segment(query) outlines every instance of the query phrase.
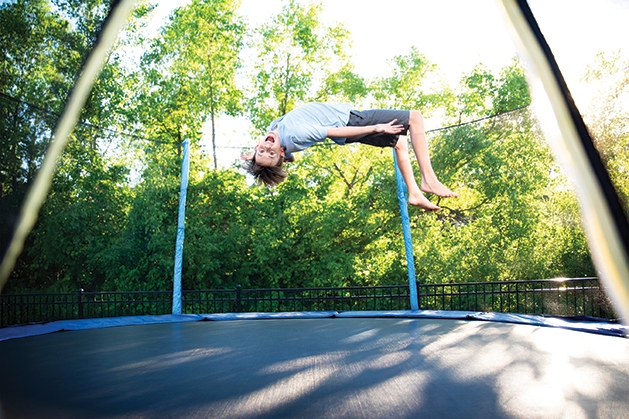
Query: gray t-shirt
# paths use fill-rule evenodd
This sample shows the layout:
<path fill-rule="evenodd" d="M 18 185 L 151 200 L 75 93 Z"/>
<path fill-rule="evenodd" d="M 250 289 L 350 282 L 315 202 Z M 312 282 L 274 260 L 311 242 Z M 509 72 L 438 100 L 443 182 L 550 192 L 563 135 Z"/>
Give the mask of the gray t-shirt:
<path fill-rule="evenodd" d="M 348 104 L 334 104 L 310 103 L 294 109 L 283 116 L 273 121 L 268 128 L 268 132 L 278 128 L 278 133 L 281 143 L 285 150 L 285 157 L 290 158 L 293 152 L 301 151 L 311 146 L 317 142 L 323 142 L 327 137 L 327 130 L 331 127 L 342 127 L 347 125 L 352 106 Z M 345 144 L 346 138 L 330 138 L 336 143 L 341 145 Z"/>

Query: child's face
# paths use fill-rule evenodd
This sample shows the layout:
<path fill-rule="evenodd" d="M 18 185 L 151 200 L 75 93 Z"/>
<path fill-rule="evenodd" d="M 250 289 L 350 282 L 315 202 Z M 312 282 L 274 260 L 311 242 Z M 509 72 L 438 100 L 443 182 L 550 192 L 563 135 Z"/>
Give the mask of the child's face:
<path fill-rule="evenodd" d="M 267 133 L 264 139 L 257 144 L 254 149 L 256 163 L 262 166 L 276 166 L 280 159 L 284 158 L 284 151 L 282 147 L 276 130 Z"/>

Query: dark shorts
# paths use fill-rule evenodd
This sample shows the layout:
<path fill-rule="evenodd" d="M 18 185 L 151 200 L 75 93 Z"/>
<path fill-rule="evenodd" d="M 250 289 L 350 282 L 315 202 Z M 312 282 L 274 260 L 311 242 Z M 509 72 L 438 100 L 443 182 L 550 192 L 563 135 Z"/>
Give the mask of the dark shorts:
<path fill-rule="evenodd" d="M 397 119 L 395 123 L 404 125 L 404 130 L 399 134 L 368 134 L 355 137 L 347 138 L 346 144 L 353 143 L 360 143 L 380 147 L 395 147 L 398 141 L 400 135 L 406 135 L 409 128 L 410 111 L 406 110 L 388 110 L 377 109 L 373 110 L 359 111 L 351 110 L 347 126 L 365 126 L 391 122 L 392 120 Z"/>

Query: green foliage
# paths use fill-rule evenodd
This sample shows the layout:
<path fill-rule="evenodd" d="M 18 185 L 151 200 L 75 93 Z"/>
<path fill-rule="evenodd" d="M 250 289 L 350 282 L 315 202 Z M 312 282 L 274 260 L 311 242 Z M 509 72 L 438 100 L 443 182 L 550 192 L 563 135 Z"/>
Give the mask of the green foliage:
<path fill-rule="evenodd" d="M 363 80 L 352 73 L 352 67 L 345 52 L 348 41 L 348 32 L 340 25 L 327 27 L 318 19 L 322 6 L 313 4 L 303 5 L 294 0 L 289 0 L 271 22 L 264 24 L 258 31 L 254 41 L 257 57 L 252 74 L 252 93 L 248 102 L 249 118 L 256 129 L 263 129 L 273 120 L 285 114 L 298 104 L 318 100 L 358 98 L 364 94 Z M 339 86 L 340 80 L 349 80 L 351 84 Z M 325 80 L 321 90 L 317 84 L 317 80 Z M 333 88 L 332 92 L 327 93 L 325 86 Z"/>
<path fill-rule="evenodd" d="M 464 116 L 470 116 L 486 115 L 491 109 L 491 100 L 497 90 L 495 78 L 493 74 L 481 66 L 477 66 L 472 72 L 464 77 L 461 82 L 462 92 L 459 96 L 459 115 Z"/>
<path fill-rule="evenodd" d="M 507 112 L 531 103 L 522 68 L 515 62 L 496 75 L 480 65 L 463 77 L 458 91 L 442 84 L 435 67 L 416 48 L 393 59 L 388 75 L 369 81 L 357 75 L 347 53 L 350 37 L 343 25 L 327 26 L 320 21 L 321 6 L 289 1 L 271 21 L 254 30 L 246 27 L 239 14 L 237 0 L 195 0 L 174 11 L 156 39 L 145 40 L 141 31 L 153 7 L 143 2 L 121 38 L 124 47 L 142 46 L 146 52 L 137 63 L 127 63 L 122 49 L 114 49 L 83 113 L 81 124 L 60 163 L 51 192 L 7 290 L 52 290 L 170 290 L 172 283 L 183 139 L 192 141 L 182 285 L 187 289 L 250 287 L 301 287 L 399 284 L 408 281 L 391 149 L 323 144 L 302 152 L 296 162 L 288 166 L 289 179 L 274 189 L 255 187 L 236 169 L 210 170 L 211 162 L 199 147 L 205 123 L 219 124 L 221 114 L 239 114 L 247 102 L 249 118 L 258 129 L 298 105 L 311 100 L 411 109 L 443 116 L 445 126 L 502 113 L 496 118 L 441 131 L 429 137 L 433 166 L 441 180 L 460 194 L 459 199 L 428 198 L 445 208 L 436 215 L 410 208 L 418 281 L 430 283 L 594 275 L 585 239 L 578 221 L 578 209 L 574 195 L 550 154 L 528 109 Z M 20 201 L 40 164 L 57 116 L 107 11 L 108 1 L 19 0 L 0 6 L 0 49 L 3 55 L 0 84 L 1 184 L 2 237 L 8 237 Z M 625 72 L 590 118 L 599 149 L 624 197 L 629 194 L 626 178 L 626 115 L 616 108 L 628 85 Z M 613 57 L 602 57 L 588 76 L 600 80 L 624 67 Z M 240 59 L 248 35 L 252 36 L 251 67 L 242 68 Z M 253 84 L 247 96 L 237 87 L 237 70 Z"/>
<path fill-rule="evenodd" d="M 160 160 L 160 166 L 152 165 L 147 169 L 151 172 L 144 174 L 146 180 L 135 187 L 135 197 L 132 202 L 128 217 L 128 224 L 122 235 L 122 239 L 117 249 L 110 249 L 118 252 L 119 266 L 112 266 L 114 275 L 111 279 L 110 288 L 125 290 L 163 290 L 172 288 L 172 278 L 174 267 L 174 253 L 177 228 L 177 215 L 179 183 L 177 176 L 179 161 L 172 152 L 172 158 Z"/>
<path fill-rule="evenodd" d="M 39 115 L 19 101 L 43 104 L 54 112 L 60 112 L 66 95 L 80 59 L 77 53 L 68 49 L 71 39 L 68 22 L 52 11 L 47 1 L 36 1 L 23 0 L 0 6 L 0 51 L 2 55 L 0 62 L 0 91 L 3 95 L 0 109 L 2 113 L 0 155 L 2 167 L 0 171 L 0 196 L 5 204 L 5 199 L 20 201 L 25 193 L 26 185 L 34 176 L 50 138 L 50 134 L 55 121 L 55 116 Z M 2 233 L 7 231 L 3 221 Z M 14 211 L 3 211 L 3 214 L 10 214 Z M 2 234 L 3 238 L 11 234 Z M 3 206 L 3 210 L 9 209 Z"/>
<path fill-rule="evenodd" d="M 492 100 L 493 104 L 493 112 L 497 114 L 510 111 L 522 107 L 527 106 L 531 103 L 530 94 L 523 68 L 516 62 L 511 66 L 507 67 L 502 70 L 500 78 Z"/>
<path fill-rule="evenodd" d="M 627 123 L 629 116 L 627 109 L 627 98 L 629 94 L 629 63 L 620 61 L 619 53 L 597 55 L 595 63 L 588 70 L 585 76 L 586 81 L 591 82 L 591 87 L 596 89 L 596 93 L 590 109 L 586 109 L 584 117 L 588 125 L 596 147 L 612 179 L 626 212 L 629 213 L 629 176 L 627 176 L 629 165 L 629 127 Z"/>
<path fill-rule="evenodd" d="M 363 98 L 367 96 L 368 90 L 365 80 L 357 74 L 353 72 L 353 66 L 346 65 L 337 72 L 328 74 L 324 81 L 322 86 L 316 96 L 315 100 L 319 102 L 336 103 L 348 102 L 349 103 L 360 103 Z"/>
<path fill-rule="evenodd" d="M 427 85 L 431 75 L 436 71 L 436 65 L 429 63 L 426 57 L 419 53 L 419 51 L 413 46 L 409 54 L 394 57 L 390 76 L 377 79 L 371 86 L 371 94 L 375 102 L 374 108 L 421 110 L 426 113 L 444 103 L 444 97 L 450 93 L 441 86 L 435 86 L 434 92 L 427 91 Z"/>
<path fill-rule="evenodd" d="M 234 0 L 208 1 L 195 0 L 189 4 L 174 11 L 168 24 L 162 30 L 161 36 L 155 40 L 142 59 L 139 85 L 135 91 L 134 106 L 130 115 L 134 123 L 142 127 L 143 134 L 156 139 L 181 143 L 186 137 L 196 141 L 200 138 L 198 134 L 209 116 L 213 128 L 215 119 L 223 112 L 234 114 L 240 111 L 241 91 L 235 87 L 235 74 L 240 65 L 239 54 L 242 44 L 244 24 L 236 12 L 238 2 Z"/>
<path fill-rule="evenodd" d="M 130 204 L 130 191 L 126 184 L 127 168 L 106 164 L 96 150 L 86 151 L 76 142 L 71 142 L 55 177 L 51 194 L 43 208 L 37 226 L 23 255 L 20 286 L 30 289 L 48 289 L 60 291 L 74 291 L 80 287 L 92 290 L 101 290 L 109 276 L 112 268 L 118 261 L 112 249 L 119 245 L 120 236 L 126 225 L 126 217 Z"/>
<path fill-rule="evenodd" d="M 507 113 L 482 123 L 466 125 L 440 132 L 431 139 L 433 166 L 443 182 L 455 188 L 461 195 L 456 200 L 438 201 L 445 209 L 435 216 L 423 214 L 414 221 L 414 236 L 418 277 L 426 283 L 478 281 L 501 279 L 530 279 L 560 276 L 581 276 L 594 274 L 582 231 L 577 222 L 578 212 L 574 195 L 567 187 L 567 181 L 556 166 L 548 148 L 528 110 Z M 521 68 L 517 64 L 502 70 L 499 79 L 480 67 L 464 77 L 457 105 L 460 110 L 455 116 L 483 116 L 500 113 L 527 105 L 530 101 Z"/>
<path fill-rule="evenodd" d="M 107 2 L 91 1 L 76 3 L 61 1 L 19 0 L 0 6 L 0 49 L 2 53 L 0 87 L 3 97 L 0 107 L 1 128 L 0 208 L 3 214 L 1 225 L 3 251 L 11 236 L 19 206 L 42 161 L 44 152 L 50 141 L 56 119 L 89 51 L 109 6 Z M 85 284 L 98 289 L 104 281 L 104 273 L 112 260 L 108 248 L 124 224 L 129 190 L 127 183 L 127 171 L 119 166 L 105 164 L 101 150 L 107 144 L 101 132 L 86 128 L 85 123 L 77 130 L 65 156 L 59 163 L 58 173 L 54 180 L 50 196 L 14 272 L 8 288 L 17 287 L 66 289 Z M 119 106 L 124 95 L 120 94 L 120 85 L 112 81 L 122 76 L 114 57 L 97 81 L 81 117 L 90 121 L 91 126 L 105 126 L 116 130 L 118 121 L 111 117 L 110 110 Z"/>

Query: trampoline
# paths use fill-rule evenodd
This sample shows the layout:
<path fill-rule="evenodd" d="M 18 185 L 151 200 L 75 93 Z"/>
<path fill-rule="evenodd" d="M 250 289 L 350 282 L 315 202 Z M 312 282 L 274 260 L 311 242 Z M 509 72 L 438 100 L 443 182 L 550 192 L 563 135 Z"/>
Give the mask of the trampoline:
<path fill-rule="evenodd" d="M 526 316 L 479 313 L 442 313 L 414 311 L 393 313 L 305 313 L 202 316 L 189 315 L 87 320 L 0 329 L 0 417 L 12 418 L 461 418 L 629 417 L 629 341 L 626 326 Z M 595 261 L 619 311 L 627 320 L 629 311 L 628 269 L 629 228 L 607 179 L 590 148 L 591 142 L 563 83 L 544 41 L 538 54 L 535 37 L 540 38 L 524 0 L 502 0 L 519 37 L 529 48 L 558 116 L 570 162 L 583 189 L 585 215 Z M 36 214 L 47 189 L 44 179 L 52 173 L 52 166 L 45 166 L 42 184 L 25 207 L 29 215 Z M 34 220 L 28 218 L 19 230 L 18 238 L 10 253 L 14 258 Z M 111 21 L 123 22 L 131 9 L 130 1 L 122 0 L 125 9 Z M 66 126 L 62 123 L 55 137 L 65 138 L 73 126 L 72 116 Z M 99 71 L 86 64 L 88 79 Z M 84 93 L 89 91 L 89 81 L 75 90 Z M 11 262 L 2 265 L 2 276 L 11 269 Z M 70 108 L 80 112 L 80 98 Z"/>
<path fill-rule="evenodd" d="M 7 418 L 153 418 L 393 418 L 437 417 L 442 418 L 629 417 L 629 340 L 620 337 L 533 325 L 443 318 L 380 317 L 376 312 L 365 318 L 353 313 L 325 318 L 320 313 L 310 318 L 302 314 L 257 320 L 205 321 L 193 318 L 170 316 L 156 323 L 78 330 L 0 341 L 2 379 L 0 383 L 3 410 Z"/>

